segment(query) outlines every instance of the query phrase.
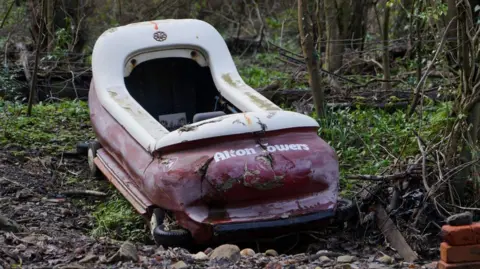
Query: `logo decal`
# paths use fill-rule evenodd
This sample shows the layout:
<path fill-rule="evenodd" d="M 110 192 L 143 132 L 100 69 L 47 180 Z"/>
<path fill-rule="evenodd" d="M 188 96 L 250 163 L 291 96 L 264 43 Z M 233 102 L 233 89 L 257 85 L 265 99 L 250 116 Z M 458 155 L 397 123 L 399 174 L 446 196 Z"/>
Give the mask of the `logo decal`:
<path fill-rule="evenodd" d="M 287 144 L 269 145 L 268 143 L 260 145 L 256 144 L 256 148 L 261 147 L 263 152 L 267 151 L 271 153 L 279 151 L 308 151 L 311 149 L 305 144 Z M 235 157 L 250 155 L 257 154 L 257 149 L 253 148 L 247 148 L 243 149 L 231 150 L 227 150 L 220 152 L 215 152 L 214 157 L 215 162 L 221 161 Z"/>
<path fill-rule="evenodd" d="M 154 39 L 159 42 L 165 41 L 167 39 L 167 35 L 166 33 L 161 31 L 158 31 L 154 33 L 153 36 Z"/>
<path fill-rule="evenodd" d="M 178 160 L 178 157 L 173 157 L 175 158 L 167 159 L 162 160 L 163 167 L 163 171 L 166 172 L 170 171 Z"/>

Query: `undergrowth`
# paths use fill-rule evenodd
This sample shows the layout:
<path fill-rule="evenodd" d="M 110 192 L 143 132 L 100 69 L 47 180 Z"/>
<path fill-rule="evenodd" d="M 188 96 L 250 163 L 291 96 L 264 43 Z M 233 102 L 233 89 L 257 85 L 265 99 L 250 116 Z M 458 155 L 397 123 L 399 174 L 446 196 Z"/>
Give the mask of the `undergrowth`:
<path fill-rule="evenodd" d="M 325 119 L 319 121 L 320 127 L 318 132 L 320 136 L 334 148 L 339 158 L 340 166 L 342 194 L 349 195 L 353 188 L 354 181 L 345 179 L 346 175 L 356 175 L 360 174 L 375 175 L 383 173 L 385 169 L 415 156 L 420 153 L 414 131 L 425 141 L 436 142 L 443 137 L 442 132 L 446 126 L 454 120 L 448 116 L 452 103 L 441 103 L 425 107 L 421 117 L 413 116 L 409 121 L 405 111 L 400 110 L 390 113 L 380 109 L 363 109 L 330 111 Z"/>
<path fill-rule="evenodd" d="M 299 88 L 304 88 L 308 86 L 303 79 L 297 80 L 292 74 L 293 72 L 291 67 L 286 65 L 278 65 L 277 53 L 259 53 L 252 56 L 245 57 L 235 56 L 234 58 L 235 64 L 239 67 L 238 71 L 245 83 L 253 88 L 257 89 L 265 87 L 275 83 L 279 84 L 280 88 L 288 89 Z"/>
<path fill-rule="evenodd" d="M 0 148 L 5 148 L 13 155 L 17 157 L 25 157 L 33 154 L 46 155 L 55 155 L 75 150 L 77 142 L 90 140 L 94 138 L 90 122 L 87 103 L 83 101 L 66 101 L 51 103 L 41 103 L 34 106 L 31 117 L 26 116 L 27 106 L 19 102 L 8 102 L 0 99 Z M 93 228 L 91 232 L 92 236 L 106 236 L 119 240 L 145 240 L 145 234 L 142 228 L 144 223 L 141 218 L 115 188 L 111 187 L 113 193 L 106 201 L 94 206 L 78 201 L 77 205 L 92 213 L 93 219 Z M 69 176 L 65 178 L 64 184 L 91 185 L 90 178 Z M 85 169 L 87 164 L 85 159 Z"/>
<path fill-rule="evenodd" d="M 351 174 L 378 174 L 394 163 L 397 158 L 404 159 L 419 153 L 413 130 L 417 131 L 422 138 L 429 141 L 436 141 L 442 137 L 441 132 L 450 120 L 448 116 L 450 103 L 442 103 L 436 105 L 430 104 L 423 109 L 422 117 L 415 116 L 407 122 L 405 111 L 400 110 L 390 113 L 377 109 L 359 109 L 330 111 L 326 119 L 320 120 L 319 135 L 333 147 L 339 156 L 341 175 L 341 186 L 342 194 L 347 196 L 355 190 L 354 181 L 346 180 L 345 176 Z M 39 104 L 34 106 L 32 117 L 26 117 L 26 108 L 25 104 L 4 102 L 0 100 L 0 147 L 4 148 L 13 145 L 20 146 L 24 152 L 35 150 L 39 150 L 46 154 L 57 154 L 62 151 L 73 150 L 76 143 L 94 138 L 90 124 L 87 103 L 78 101 L 66 101 L 49 104 Z M 106 236 L 120 240 L 131 239 L 144 240 L 147 235 L 142 218 L 135 212 L 133 208 L 112 186 L 113 191 L 111 197 L 105 202 L 99 204 L 90 209 L 93 217 L 93 228 L 91 232 L 93 236 Z M 89 180 L 80 178 L 80 182 Z"/>
<path fill-rule="evenodd" d="M 147 236 L 148 234 L 143 227 L 144 222 L 142 217 L 135 211 L 128 201 L 121 196 L 117 191 L 109 200 L 97 206 L 96 210 L 92 213 L 95 220 L 94 228 L 91 233 L 94 237 L 105 236 L 121 240 L 147 240 Z"/>
<path fill-rule="evenodd" d="M 90 128 L 90 123 L 87 106 L 86 102 L 79 101 L 63 102 L 49 104 L 41 103 L 34 106 L 31 117 L 26 116 L 27 106 L 19 102 L 14 102 L 0 101 L 0 147 L 13 147 L 37 152 L 41 154 L 57 154 L 74 150 L 77 142 L 81 141 L 85 141 L 92 138 L 93 134 Z"/>

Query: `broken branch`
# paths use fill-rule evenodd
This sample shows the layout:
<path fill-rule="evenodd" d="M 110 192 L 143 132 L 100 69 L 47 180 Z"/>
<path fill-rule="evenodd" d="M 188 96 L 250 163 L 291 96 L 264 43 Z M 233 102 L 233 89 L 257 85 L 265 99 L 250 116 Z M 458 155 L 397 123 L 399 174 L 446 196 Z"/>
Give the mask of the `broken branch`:
<path fill-rule="evenodd" d="M 377 204 L 375 212 L 376 212 L 377 224 L 378 227 L 389 243 L 393 246 L 406 262 L 413 262 L 418 259 L 417 255 L 408 244 L 403 236 L 398 229 L 394 223 L 389 217 L 385 209 L 381 204 Z"/>

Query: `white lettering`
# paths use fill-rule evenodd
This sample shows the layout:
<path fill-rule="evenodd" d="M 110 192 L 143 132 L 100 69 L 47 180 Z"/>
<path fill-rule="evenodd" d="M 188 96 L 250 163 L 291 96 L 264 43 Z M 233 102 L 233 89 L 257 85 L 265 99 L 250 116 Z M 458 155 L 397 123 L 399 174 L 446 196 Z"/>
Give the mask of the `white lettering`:
<path fill-rule="evenodd" d="M 276 149 L 278 149 L 280 151 L 287 151 L 288 149 L 288 145 L 275 145 Z"/>
<path fill-rule="evenodd" d="M 215 162 L 226 160 L 230 158 L 239 157 L 249 155 L 257 154 L 256 148 L 246 148 L 244 149 L 238 149 L 234 150 L 232 149 L 221 152 L 215 152 L 214 157 Z M 309 146 L 305 144 L 289 144 L 271 145 L 265 144 L 266 148 L 268 152 L 272 153 L 278 151 L 300 151 L 298 150 L 308 151 L 310 150 Z M 262 150 L 264 153 L 265 151 L 263 148 Z"/>
<path fill-rule="evenodd" d="M 301 144 L 300 147 L 307 151 L 309 150 L 309 147 L 307 145 L 303 144 Z"/>
<path fill-rule="evenodd" d="M 216 162 L 227 159 L 229 158 L 227 157 L 222 153 L 220 152 L 217 152 L 217 154 L 216 152 L 214 156 L 215 162 Z"/>
<path fill-rule="evenodd" d="M 238 150 L 236 152 L 237 157 L 238 156 L 244 156 L 246 153 L 246 151 L 242 149 Z"/>

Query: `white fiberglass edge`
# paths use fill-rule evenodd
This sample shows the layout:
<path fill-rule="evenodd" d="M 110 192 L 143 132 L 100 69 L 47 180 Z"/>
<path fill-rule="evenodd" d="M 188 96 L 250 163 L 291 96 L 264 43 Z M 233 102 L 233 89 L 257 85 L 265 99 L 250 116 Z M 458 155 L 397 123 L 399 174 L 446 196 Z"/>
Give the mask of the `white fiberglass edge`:
<path fill-rule="evenodd" d="M 185 126 L 167 134 L 160 140 L 156 142 L 155 149 L 157 150 L 168 146 L 199 139 L 225 136 L 238 134 L 277 130 L 288 128 L 309 127 L 319 127 L 318 122 L 312 118 L 299 113 L 287 111 L 264 111 L 262 112 L 254 112 L 240 113 L 223 116 L 206 120 Z"/>
<path fill-rule="evenodd" d="M 185 133 L 170 132 L 165 128 L 131 97 L 125 86 L 124 76 L 129 73 L 127 61 L 143 53 L 148 53 L 157 57 L 168 57 L 172 55 L 168 50 L 174 51 L 175 55 L 189 55 L 178 51 L 182 49 L 189 48 L 203 52 L 197 62 L 209 65 L 214 82 L 221 95 L 243 112 L 283 111 L 278 106 L 244 83 L 237 70 L 224 40 L 220 34 L 209 24 L 203 21 L 188 19 L 181 20 L 163 20 L 137 23 L 110 29 L 103 33 L 98 39 L 94 47 L 92 57 L 92 65 L 93 81 L 100 103 L 146 150 L 152 152 L 156 149 L 185 139 Z M 309 125 L 316 123 L 313 119 L 306 120 L 307 116 L 299 114 L 295 120 L 289 120 L 297 113 L 289 113 L 287 117 L 273 123 L 268 130 L 290 128 L 302 123 Z M 192 132 L 191 140 L 205 138 L 215 134 L 208 128 L 201 128 L 202 132 Z M 153 36 L 161 31 L 165 36 L 165 40 L 157 41 Z M 239 132 L 239 129 L 229 128 L 223 131 L 223 136 L 231 132 Z M 183 138 L 172 138 L 179 135 Z M 141 55 L 140 60 L 146 60 Z"/>

